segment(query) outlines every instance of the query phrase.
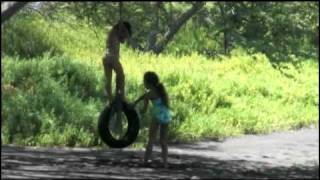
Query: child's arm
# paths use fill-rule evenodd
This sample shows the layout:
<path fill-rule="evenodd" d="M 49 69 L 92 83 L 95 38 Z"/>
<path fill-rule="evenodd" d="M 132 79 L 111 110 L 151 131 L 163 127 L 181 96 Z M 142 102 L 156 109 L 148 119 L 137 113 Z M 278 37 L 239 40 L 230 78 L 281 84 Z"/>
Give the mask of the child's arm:
<path fill-rule="evenodd" d="M 148 107 L 148 103 L 150 99 L 151 95 L 151 93 L 149 92 L 145 94 L 143 99 L 144 101 L 144 106 L 142 112 L 142 114 L 146 113 Z"/>
<path fill-rule="evenodd" d="M 142 100 L 143 100 L 146 94 L 144 94 L 138 98 L 133 104 L 135 107 L 136 105 L 136 104 L 140 102 Z"/>
<path fill-rule="evenodd" d="M 144 94 L 137 99 L 133 104 L 133 106 L 137 106 L 135 105 L 142 100 L 144 100 L 144 106 L 141 112 L 143 114 L 147 111 L 148 105 L 149 99 L 150 101 L 151 94 L 152 93 L 148 92 Z"/>
<path fill-rule="evenodd" d="M 149 98 L 145 96 L 144 101 L 144 106 L 142 112 L 142 114 L 145 114 L 147 110 L 148 106 Z"/>

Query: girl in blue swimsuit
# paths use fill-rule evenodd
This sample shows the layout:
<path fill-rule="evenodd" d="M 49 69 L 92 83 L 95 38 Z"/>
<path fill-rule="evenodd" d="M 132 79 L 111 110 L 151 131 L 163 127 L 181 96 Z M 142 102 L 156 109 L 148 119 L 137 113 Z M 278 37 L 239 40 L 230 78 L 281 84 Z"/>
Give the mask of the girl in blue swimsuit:
<path fill-rule="evenodd" d="M 168 125 L 171 120 L 171 116 L 169 108 L 169 102 L 167 93 L 162 83 L 161 84 L 158 77 L 155 72 L 146 72 L 144 75 L 144 84 L 145 88 L 149 90 L 149 91 L 140 97 L 135 103 L 136 105 L 140 100 L 144 100 L 144 107 L 142 113 L 147 112 L 148 102 L 151 101 L 153 106 L 151 110 L 153 119 L 152 119 L 149 130 L 149 140 L 146 149 L 144 159 L 144 163 L 147 163 L 151 155 L 154 141 L 155 141 L 158 129 L 160 126 L 160 142 L 162 150 L 162 155 L 164 167 L 167 167 L 168 145 L 167 147 L 168 129 Z"/>

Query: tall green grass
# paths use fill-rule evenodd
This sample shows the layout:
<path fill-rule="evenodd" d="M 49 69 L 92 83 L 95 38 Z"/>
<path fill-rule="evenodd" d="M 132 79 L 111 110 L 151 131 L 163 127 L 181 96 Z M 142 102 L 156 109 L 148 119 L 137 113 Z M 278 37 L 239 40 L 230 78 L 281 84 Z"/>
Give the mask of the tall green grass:
<path fill-rule="evenodd" d="M 134 100 L 145 91 L 142 84 L 143 73 L 147 71 L 154 71 L 159 75 L 167 90 L 171 101 L 171 108 L 173 115 L 173 120 L 170 126 L 169 136 L 170 142 L 199 140 L 207 138 L 216 139 L 244 134 L 268 133 L 274 131 L 300 128 L 306 126 L 317 123 L 319 119 L 319 95 L 318 62 L 311 59 L 297 59 L 296 63 L 283 63 L 274 68 L 267 57 L 262 54 L 247 55 L 243 49 L 234 50 L 229 57 L 223 56 L 214 59 L 210 59 L 193 52 L 187 55 L 177 57 L 169 54 L 156 56 L 150 53 L 135 52 L 122 45 L 121 50 L 121 61 L 123 65 L 126 77 L 126 94 L 130 102 Z M 104 30 L 96 30 L 98 36 L 86 24 L 76 24 L 81 28 L 75 29 L 68 25 L 52 21 L 49 27 L 48 22 L 43 21 L 42 29 L 35 25 L 25 31 L 35 28 L 44 33 L 38 41 L 51 42 L 50 47 L 40 51 L 42 45 L 32 47 L 31 52 L 40 52 L 35 55 L 25 55 L 17 48 L 15 54 L 5 50 L 5 55 L 1 62 L 2 70 L 2 127 L 1 136 L 3 144 L 12 143 L 23 145 L 60 146 L 99 146 L 103 145 L 97 133 L 97 122 L 99 114 L 106 104 L 106 100 L 103 94 L 104 80 L 101 59 L 104 52 L 105 34 Z M 2 35 L 6 46 L 11 43 L 11 47 L 25 47 L 23 42 L 34 41 L 28 36 L 16 35 L 9 25 Z M 150 119 L 149 112 L 141 121 L 141 127 L 139 136 L 135 146 L 145 142 L 147 137 L 147 130 Z M 18 28 L 31 20 L 36 25 L 41 21 L 37 16 L 32 19 L 11 22 Z M 52 46 L 60 49 L 60 53 L 52 53 Z M 8 42 L 9 35 L 17 40 Z"/>
<path fill-rule="evenodd" d="M 179 58 L 168 56 L 156 56 L 148 54 L 140 54 L 127 50 L 121 55 L 126 77 L 126 89 L 128 100 L 133 101 L 143 93 L 142 78 L 145 71 L 154 71 L 158 73 L 169 93 L 173 115 L 173 120 L 170 130 L 170 141 L 182 141 L 197 140 L 205 138 L 220 138 L 236 135 L 258 133 L 266 133 L 274 131 L 299 128 L 313 124 L 318 121 L 318 73 L 317 64 L 313 61 L 304 61 L 298 69 L 287 69 L 294 78 L 289 78 L 273 68 L 266 57 L 261 54 L 249 56 L 238 51 L 229 58 L 223 58 L 219 60 L 209 60 L 195 54 Z M 94 66 L 89 66 L 76 59 L 55 56 L 51 58 L 45 56 L 40 58 L 26 61 L 5 57 L 2 62 L 4 73 L 2 84 L 6 86 L 10 85 L 14 87 L 15 91 L 3 91 L 3 107 L 2 111 L 3 125 L 2 133 L 5 143 L 18 143 L 34 145 L 75 145 L 88 146 L 101 145 L 96 129 L 99 112 L 103 109 L 105 100 L 103 96 L 103 76 L 102 67 Z M 147 126 L 150 119 L 149 113 L 143 120 L 139 141 L 144 142 L 147 135 Z"/>

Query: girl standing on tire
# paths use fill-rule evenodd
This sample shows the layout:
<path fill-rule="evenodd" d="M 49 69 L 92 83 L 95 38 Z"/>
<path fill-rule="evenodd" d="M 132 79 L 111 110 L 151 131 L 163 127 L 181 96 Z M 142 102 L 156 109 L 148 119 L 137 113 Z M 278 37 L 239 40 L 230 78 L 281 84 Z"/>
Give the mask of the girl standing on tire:
<path fill-rule="evenodd" d="M 144 100 L 144 107 L 142 113 L 146 113 L 148 106 L 148 102 L 151 101 L 153 106 L 151 111 L 152 113 L 152 120 L 150 124 L 149 133 L 149 138 L 146 149 L 144 157 L 144 163 L 147 163 L 151 155 L 154 142 L 155 141 L 158 129 L 160 126 L 160 142 L 162 151 L 162 155 L 164 167 L 167 167 L 168 146 L 167 145 L 168 131 L 168 127 L 170 120 L 171 122 L 171 117 L 169 109 L 169 101 L 167 93 L 163 85 L 159 80 L 158 75 L 154 72 L 146 72 L 144 75 L 144 84 L 145 88 L 149 90 L 149 91 L 140 97 L 135 103 L 136 105 L 140 100 Z"/>
<path fill-rule="evenodd" d="M 115 73 L 116 79 L 116 96 L 120 97 L 123 101 L 125 98 L 125 89 L 125 77 L 122 65 L 119 59 L 120 43 L 123 43 L 131 37 L 131 26 L 129 22 L 123 21 L 121 21 L 114 25 L 109 34 L 107 39 L 106 46 L 107 50 L 105 55 L 102 60 L 106 79 L 105 92 L 111 102 L 113 100 L 112 89 L 112 71 L 116 72 Z"/>

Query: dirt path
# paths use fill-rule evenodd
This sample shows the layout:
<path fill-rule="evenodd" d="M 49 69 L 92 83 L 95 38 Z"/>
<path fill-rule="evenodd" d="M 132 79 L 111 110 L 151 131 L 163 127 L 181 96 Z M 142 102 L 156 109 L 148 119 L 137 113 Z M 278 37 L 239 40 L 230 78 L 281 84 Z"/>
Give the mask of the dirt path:
<path fill-rule="evenodd" d="M 115 149 L 104 150 L 83 148 L 41 148 L 6 146 L 2 146 L 1 155 L 1 172 L 2 178 L 77 178 L 90 178 L 157 179 L 161 178 L 168 179 L 174 179 L 189 178 L 193 179 L 204 178 L 314 178 L 319 179 L 319 128 L 315 129 L 304 129 L 296 131 L 274 133 L 267 135 L 248 135 L 237 138 L 229 138 L 222 142 L 216 142 L 212 141 L 189 144 L 174 145 L 170 146 L 169 169 L 162 168 L 160 162 L 159 148 L 155 148 L 154 159 L 150 166 L 146 167 L 142 165 L 141 159 L 143 156 L 143 152 L 127 148 L 119 150 Z"/>

